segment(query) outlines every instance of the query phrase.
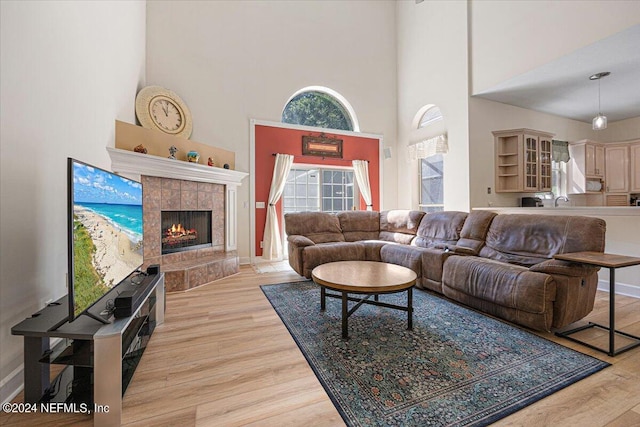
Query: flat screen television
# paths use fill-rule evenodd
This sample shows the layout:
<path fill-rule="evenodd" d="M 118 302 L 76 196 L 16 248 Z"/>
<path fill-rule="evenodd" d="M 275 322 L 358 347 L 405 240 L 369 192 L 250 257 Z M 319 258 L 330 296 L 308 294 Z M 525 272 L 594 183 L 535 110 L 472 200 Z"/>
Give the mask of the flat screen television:
<path fill-rule="evenodd" d="M 68 279 L 69 323 L 84 313 L 107 324 L 109 316 L 103 304 L 97 313 L 88 310 L 96 305 L 93 311 L 98 311 L 96 303 L 115 286 L 141 267 L 143 260 L 143 226 L 142 185 L 138 182 L 76 160 L 68 158 Z"/>

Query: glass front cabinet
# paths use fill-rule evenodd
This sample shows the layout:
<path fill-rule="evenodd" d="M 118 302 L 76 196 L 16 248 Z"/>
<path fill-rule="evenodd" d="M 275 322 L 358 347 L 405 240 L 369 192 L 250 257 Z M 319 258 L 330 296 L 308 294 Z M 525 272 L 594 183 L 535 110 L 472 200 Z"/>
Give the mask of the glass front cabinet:
<path fill-rule="evenodd" d="M 496 192 L 540 192 L 551 191 L 552 177 L 551 152 L 553 134 L 529 129 L 499 130 L 493 132 L 495 140 Z"/>

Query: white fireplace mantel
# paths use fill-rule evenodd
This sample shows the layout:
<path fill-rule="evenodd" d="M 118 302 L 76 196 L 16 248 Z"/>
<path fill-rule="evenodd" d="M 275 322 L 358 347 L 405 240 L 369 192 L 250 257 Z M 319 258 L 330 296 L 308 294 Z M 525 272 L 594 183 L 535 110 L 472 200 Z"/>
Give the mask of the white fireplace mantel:
<path fill-rule="evenodd" d="M 139 181 L 141 176 L 149 176 L 212 183 L 225 185 L 225 250 L 235 250 L 237 246 L 237 186 L 241 185 L 242 179 L 249 175 L 248 173 L 171 159 L 110 147 L 106 147 L 111 159 L 111 167 L 113 171 Z"/>
<path fill-rule="evenodd" d="M 110 147 L 106 147 L 111 159 L 111 167 L 113 171 L 135 179 L 139 180 L 141 175 L 214 183 L 221 184 L 241 185 L 242 179 L 249 175 L 248 173 L 182 161 Z"/>

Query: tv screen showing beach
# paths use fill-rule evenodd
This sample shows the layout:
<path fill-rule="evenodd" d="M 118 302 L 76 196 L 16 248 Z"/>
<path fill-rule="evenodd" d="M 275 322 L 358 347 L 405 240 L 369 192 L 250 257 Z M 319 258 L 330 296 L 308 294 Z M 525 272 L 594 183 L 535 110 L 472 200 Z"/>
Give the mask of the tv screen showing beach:
<path fill-rule="evenodd" d="M 142 246 L 143 228 L 142 187 L 140 183 L 71 159 L 71 188 L 73 250 L 71 256 L 73 267 L 73 277 L 69 287 L 70 297 L 73 301 L 73 319 L 79 315 L 143 264 L 143 250 Z"/>

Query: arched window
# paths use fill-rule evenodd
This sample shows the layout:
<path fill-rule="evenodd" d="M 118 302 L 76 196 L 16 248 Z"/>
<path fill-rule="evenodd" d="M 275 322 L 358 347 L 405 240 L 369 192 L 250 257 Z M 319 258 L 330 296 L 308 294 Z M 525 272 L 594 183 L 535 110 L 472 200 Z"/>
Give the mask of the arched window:
<path fill-rule="evenodd" d="M 285 107 L 282 113 L 282 122 L 285 123 L 332 129 L 352 131 L 359 131 L 359 127 L 353 109 L 345 98 L 330 89 L 321 87 L 308 87 L 299 91 L 290 98 Z"/>
<path fill-rule="evenodd" d="M 422 116 L 418 125 L 418 129 L 423 128 L 441 120 L 443 120 L 443 116 L 441 110 L 436 106 L 427 106 L 427 109 Z"/>
<path fill-rule="evenodd" d="M 416 129 L 421 129 L 423 134 L 430 136 L 410 147 L 410 151 L 416 153 L 415 158 L 419 159 L 420 185 L 419 206 L 421 210 L 428 212 L 444 211 L 444 155 L 447 151 L 447 144 L 446 131 L 443 123 L 444 119 L 440 108 L 434 105 L 426 105 L 419 110 L 414 119 L 414 125 Z"/>

